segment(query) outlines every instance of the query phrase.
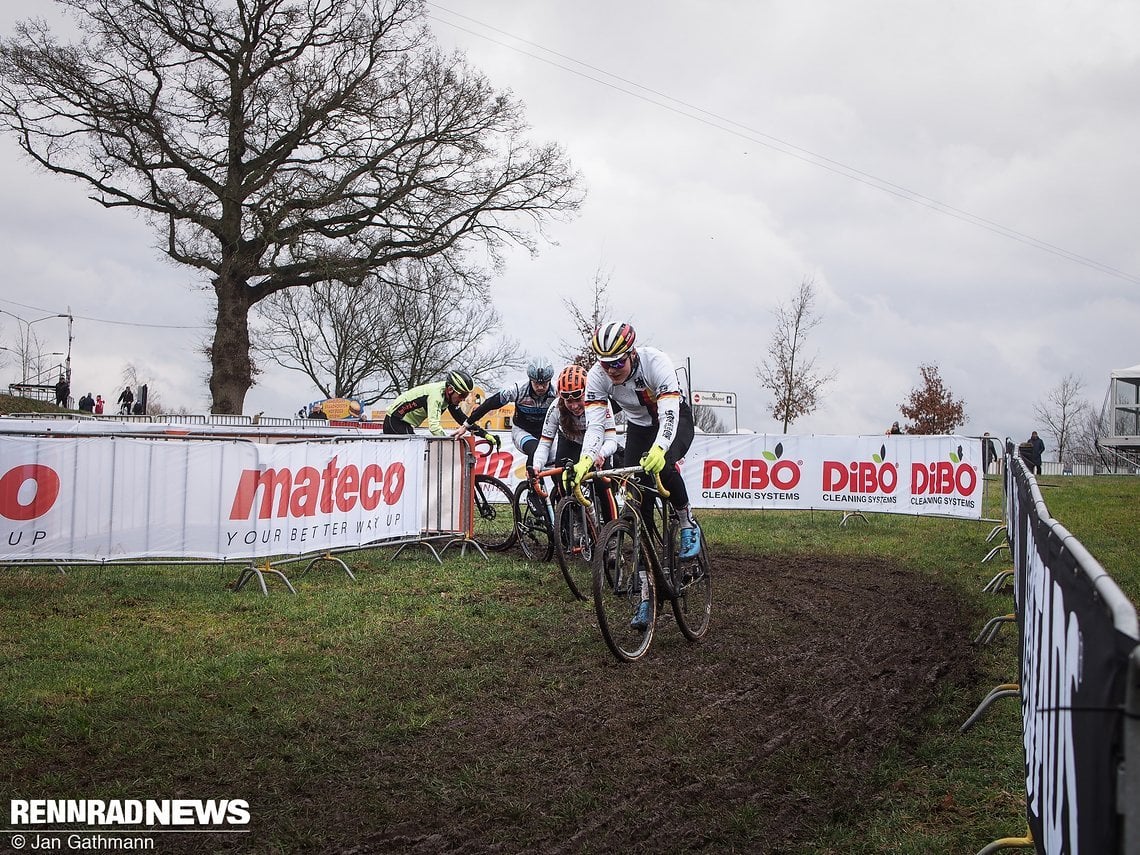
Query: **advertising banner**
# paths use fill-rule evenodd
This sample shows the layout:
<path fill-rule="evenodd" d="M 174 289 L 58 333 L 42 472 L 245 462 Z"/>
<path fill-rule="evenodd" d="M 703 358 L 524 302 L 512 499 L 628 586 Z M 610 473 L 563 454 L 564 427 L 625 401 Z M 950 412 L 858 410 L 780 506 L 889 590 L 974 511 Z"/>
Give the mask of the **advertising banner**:
<path fill-rule="evenodd" d="M 721 435 L 697 434 L 680 467 L 692 505 L 697 508 L 867 511 L 913 515 L 931 515 L 981 519 L 982 513 L 981 440 L 959 436 L 860 436 L 727 434 Z M 513 482 L 525 476 L 525 458 L 510 447 L 510 435 L 502 434 L 503 448 L 494 454 L 477 459 L 476 470 Z"/>
<path fill-rule="evenodd" d="M 78 438 L 5 436 L 0 444 L 0 561 L 35 560 L 116 560 L 152 557 L 180 557 L 227 560 L 313 553 L 420 533 L 425 477 L 425 441 L 416 437 L 397 442 L 369 442 L 262 444 L 243 441 L 154 440 L 119 437 Z"/>
<path fill-rule="evenodd" d="M 1025 756 L 1026 814 L 1037 852 L 1052 855 L 1074 855 L 1085 852 L 1119 852 L 1118 768 L 1122 754 L 1122 720 L 1127 659 L 1137 640 L 1117 629 L 1108 596 L 1124 597 L 1114 585 L 1103 578 L 1103 567 L 1088 566 L 1076 541 L 1050 518 L 1033 480 L 1022 461 L 1009 458 L 1007 486 L 1011 496 L 1010 542 L 1016 574 L 1018 624 L 1020 629 L 1020 688 Z"/>

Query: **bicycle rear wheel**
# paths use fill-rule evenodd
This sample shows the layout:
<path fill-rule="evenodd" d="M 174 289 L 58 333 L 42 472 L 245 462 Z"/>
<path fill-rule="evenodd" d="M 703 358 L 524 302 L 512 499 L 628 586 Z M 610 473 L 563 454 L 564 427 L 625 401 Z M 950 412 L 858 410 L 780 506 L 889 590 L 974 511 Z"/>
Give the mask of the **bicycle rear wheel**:
<path fill-rule="evenodd" d="M 599 531 L 593 509 L 584 507 L 572 496 L 567 496 L 558 503 L 555 509 L 553 536 L 554 555 L 570 591 L 577 599 L 585 601 L 591 596 L 593 571 L 592 564 Z"/>
<path fill-rule="evenodd" d="M 673 612 L 680 630 L 688 641 L 697 641 L 707 633 L 711 619 L 712 595 L 711 570 L 703 530 L 700 550 L 695 558 L 686 560 L 678 557 L 680 533 L 679 527 L 674 524 L 671 528 L 665 576 L 669 577 L 667 586 Z"/>
<path fill-rule="evenodd" d="M 636 554 L 634 535 L 635 522 L 625 519 L 608 522 L 602 529 L 594 551 L 592 589 L 599 627 L 609 649 L 620 661 L 631 662 L 645 656 L 653 640 L 657 601 L 653 574 L 647 562 Z M 643 601 L 648 603 L 648 622 L 644 627 L 635 625 L 635 618 Z"/>
<path fill-rule="evenodd" d="M 549 561 L 554 550 L 554 546 L 551 534 L 550 512 L 547 500 L 533 490 L 528 482 L 524 480 L 517 485 L 514 495 L 517 522 L 516 531 L 518 545 L 526 558 L 532 560 Z"/>
<path fill-rule="evenodd" d="M 473 540 L 485 548 L 494 551 L 504 551 L 514 545 L 516 539 L 515 522 L 515 510 L 512 493 L 506 485 L 498 479 L 487 475 L 476 475 L 474 479 L 473 500 Z"/>

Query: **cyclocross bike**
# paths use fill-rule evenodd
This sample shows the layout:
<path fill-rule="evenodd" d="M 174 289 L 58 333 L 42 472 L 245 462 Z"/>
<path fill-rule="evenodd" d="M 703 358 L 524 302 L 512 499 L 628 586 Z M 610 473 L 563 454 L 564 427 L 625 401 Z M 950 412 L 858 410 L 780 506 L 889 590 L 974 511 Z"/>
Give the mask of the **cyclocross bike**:
<path fill-rule="evenodd" d="M 484 474 L 478 474 L 473 477 L 472 539 L 481 546 L 492 551 L 504 551 L 511 548 L 516 542 L 515 511 L 512 492 L 506 484 L 497 478 Z M 487 444 L 489 451 L 490 443 L 482 438 L 473 445 Z"/>
<path fill-rule="evenodd" d="M 711 619 L 712 597 L 711 571 L 706 540 L 702 531 L 701 547 L 695 559 L 679 559 L 680 523 L 658 474 L 655 487 L 634 479 L 642 468 L 635 466 L 599 471 L 595 477 L 609 477 L 618 480 L 625 500 L 620 515 L 602 528 L 593 551 L 592 590 L 600 630 L 607 645 L 619 661 L 632 662 L 644 657 L 652 644 L 659 607 L 669 601 L 679 629 L 687 640 L 694 642 L 706 635 Z M 636 619 L 642 601 L 648 602 L 648 620 L 643 624 Z M 652 502 L 652 513 L 640 513 L 642 501 Z"/>
<path fill-rule="evenodd" d="M 596 472 L 589 472 L 573 495 L 563 497 L 555 506 L 553 535 L 554 547 L 553 552 L 565 580 L 572 594 L 579 600 L 587 601 L 592 595 L 593 557 L 602 529 L 607 521 L 617 518 L 617 509 L 612 491 L 608 489 L 608 480 L 598 478 Z"/>
<path fill-rule="evenodd" d="M 513 499 L 515 518 L 516 540 L 525 557 L 532 560 L 549 561 L 554 551 L 552 535 L 552 512 L 548 495 L 541 487 L 541 478 L 546 477 L 559 477 L 563 471 L 562 465 L 536 472 L 533 479 L 525 479 L 517 485 Z"/>

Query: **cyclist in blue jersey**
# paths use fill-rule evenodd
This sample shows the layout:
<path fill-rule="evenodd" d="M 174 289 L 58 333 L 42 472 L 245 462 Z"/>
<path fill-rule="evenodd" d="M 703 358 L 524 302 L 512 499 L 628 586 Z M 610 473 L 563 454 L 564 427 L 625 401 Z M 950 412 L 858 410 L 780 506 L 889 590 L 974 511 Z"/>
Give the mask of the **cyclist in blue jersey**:
<path fill-rule="evenodd" d="M 490 396 L 469 415 L 456 435 L 462 435 L 466 430 L 479 431 L 478 421 L 485 415 L 510 403 L 516 404 L 511 434 L 514 447 L 526 456 L 528 468 L 532 466 L 546 414 L 556 397 L 552 386 L 553 368 L 549 360 L 540 358 L 530 361 L 527 370 L 528 381 L 507 386 Z M 497 445 L 498 439 L 492 434 L 488 434 Z"/>

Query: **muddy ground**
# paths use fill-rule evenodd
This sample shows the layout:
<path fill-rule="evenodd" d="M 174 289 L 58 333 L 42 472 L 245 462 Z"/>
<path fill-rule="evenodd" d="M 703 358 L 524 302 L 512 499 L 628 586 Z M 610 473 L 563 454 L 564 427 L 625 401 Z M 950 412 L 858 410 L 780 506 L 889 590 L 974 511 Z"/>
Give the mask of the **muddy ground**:
<path fill-rule="evenodd" d="M 967 619 L 948 589 L 892 564 L 863 559 L 759 560 L 719 553 L 715 558 L 714 622 L 705 641 L 687 645 L 668 618 L 662 618 L 654 648 L 645 661 L 625 666 L 601 654 L 571 666 L 562 660 L 521 662 L 519 684 L 493 691 L 476 712 L 427 729 L 379 757 L 361 758 L 371 782 L 389 791 L 383 816 L 356 817 L 347 803 L 337 842 L 319 848 L 339 853 L 630 852 L 793 852 L 831 817 L 849 812 L 867 792 L 869 773 L 887 746 L 906 740 L 942 683 L 965 684 L 972 676 Z M 588 622 L 591 613 L 585 606 L 568 619 Z"/>

